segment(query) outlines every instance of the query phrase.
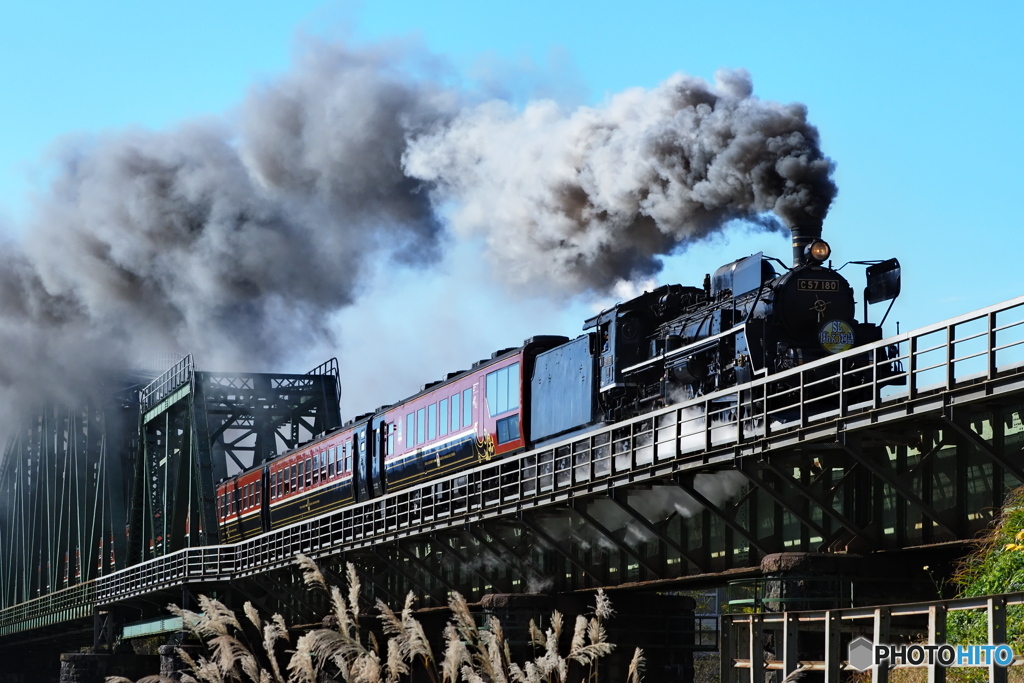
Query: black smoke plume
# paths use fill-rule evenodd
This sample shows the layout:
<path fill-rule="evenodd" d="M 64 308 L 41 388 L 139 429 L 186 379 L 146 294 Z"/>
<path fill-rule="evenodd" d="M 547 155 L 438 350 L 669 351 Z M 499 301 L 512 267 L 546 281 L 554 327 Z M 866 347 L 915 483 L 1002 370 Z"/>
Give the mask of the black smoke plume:
<path fill-rule="evenodd" d="M 353 50 L 319 43 L 307 48 L 289 74 L 258 87 L 227 117 L 192 122 L 161 133 L 138 130 L 69 139 L 56 148 L 52 182 L 19 241 L 8 240 L 0 266 L 0 396 L 3 405 L 28 404 L 43 391 L 73 393 L 90 384 L 95 368 L 126 367 L 174 352 L 192 352 L 206 368 L 273 370 L 295 349 L 335 333 L 326 322 L 330 314 L 359 300 L 369 266 L 388 259 L 398 267 L 427 267 L 439 257 L 446 239 L 483 239 L 496 270 L 510 282 L 544 283 L 564 292 L 605 291 L 618 281 L 657 272 L 660 257 L 710 234 L 735 217 L 771 224 L 770 211 L 787 224 L 821 223 L 836 190 L 804 107 L 756 100 L 746 72 L 723 72 L 715 85 L 680 75 L 651 90 L 630 90 L 602 105 L 564 112 L 552 101 L 533 102 L 522 110 L 441 84 L 434 59 L 394 47 Z M 344 331 L 335 339 L 344 354 Z"/>
<path fill-rule="evenodd" d="M 652 90 L 633 89 L 614 96 L 605 106 L 565 112 L 552 101 L 535 102 L 518 112 L 504 102 L 491 101 L 466 110 L 444 128 L 414 140 L 405 158 L 409 174 L 431 182 L 437 203 L 455 202 L 452 227 L 460 235 L 483 235 L 496 268 L 511 282 L 555 287 L 563 291 L 606 290 L 618 280 L 649 276 L 661 270 L 660 257 L 721 230 L 730 220 L 741 219 L 766 227 L 795 226 L 820 227 L 837 189 L 831 179 L 833 164 L 820 150 L 817 130 L 808 123 L 804 105 L 765 102 L 755 98 L 749 73 L 743 70 L 718 72 L 715 84 L 678 74 Z"/>

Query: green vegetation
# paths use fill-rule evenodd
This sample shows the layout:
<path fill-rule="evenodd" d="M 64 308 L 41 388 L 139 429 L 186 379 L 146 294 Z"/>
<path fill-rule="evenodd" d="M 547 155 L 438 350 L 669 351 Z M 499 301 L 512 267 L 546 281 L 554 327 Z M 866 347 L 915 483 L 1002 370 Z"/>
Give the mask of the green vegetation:
<path fill-rule="evenodd" d="M 978 541 L 970 554 L 964 558 L 954 581 L 960 586 L 959 597 L 970 597 L 1024 591 L 1024 486 L 1011 492 L 1006 499 L 998 522 L 989 533 Z M 983 612 L 952 612 L 948 618 L 948 641 L 955 644 L 988 643 L 987 621 Z M 1007 626 L 1006 643 L 1017 652 L 1024 650 L 1024 607 L 1010 607 L 1007 612 Z"/>

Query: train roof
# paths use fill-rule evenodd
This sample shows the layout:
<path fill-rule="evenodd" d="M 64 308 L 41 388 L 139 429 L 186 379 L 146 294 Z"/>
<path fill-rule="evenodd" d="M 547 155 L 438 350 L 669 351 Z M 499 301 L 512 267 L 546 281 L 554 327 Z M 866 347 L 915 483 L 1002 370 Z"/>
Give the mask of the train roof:
<path fill-rule="evenodd" d="M 385 408 L 385 410 L 379 410 L 371 415 L 386 411 L 419 398 L 436 390 L 442 386 L 459 381 L 511 356 L 531 346 L 543 344 L 553 346 L 568 342 L 569 338 L 558 335 L 539 335 L 526 339 L 520 346 L 501 349 L 495 351 L 487 358 L 476 361 L 468 369 L 447 373 L 443 379 L 430 382 L 422 385 L 420 391 L 404 398 Z"/>
<path fill-rule="evenodd" d="M 393 404 L 378 407 L 375 411 L 362 414 L 310 440 L 277 455 L 271 460 L 275 461 L 316 445 L 334 436 L 340 431 L 354 429 L 376 416 L 437 390 L 438 387 L 453 383 L 478 372 L 517 353 L 530 346 L 542 344 L 550 346 L 558 345 L 570 341 L 567 337 L 555 335 L 539 335 L 524 340 L 523 345 L 496 350 L 488 359 L 482 359 L 473 363 L 470 369 L 449 373 L 443 379 L 425 384 L 417 393 L 402 399 Z M 271 461 L 267 461 L 247 468 L 218 482 L 218 486 L 225 481 L 239 477 L 261 468 Z"/>

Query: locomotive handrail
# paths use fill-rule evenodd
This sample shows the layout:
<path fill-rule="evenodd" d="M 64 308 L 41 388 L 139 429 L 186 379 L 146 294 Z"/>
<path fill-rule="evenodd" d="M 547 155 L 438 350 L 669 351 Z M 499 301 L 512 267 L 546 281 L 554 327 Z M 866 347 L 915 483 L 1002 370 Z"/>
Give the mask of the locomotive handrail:
<path fill-rule="evenodd" d="M 745 332 L 745 325 L 741 324 L 719 333 L 701 339 L 688 345 L 670 351 L 666 351 L 659 355 L 623 369 L 624 373 L 631 372 L 642 368 L 660 361 L 665 360 L 697 351 L 714 345 L 714 343 L 731 335 Z"/>
<path fill-rule="evenodd" d="M 99 577 L 83 594 L 60 594 L 77 604 L 74 610 L 48 596 L 0 610 L 0 636 L 40 624 L 49 619 L 76 619 L 82 605 L 102 605 L 191 584 L 226 580 L 285 567 L 299 551 L 314 557 L 374 546 L 396 539 L 558 503 L 574 496 L 732 463 L 736 457 L 763 452 L 766 445 L 834 439 L 840 430 L 946 409 L 951 404 L 1024 388 L 1024 296 L 1005 302 L 732 387 L 499 460 L 294 524 L 234 544 L 187 548 Z"/>

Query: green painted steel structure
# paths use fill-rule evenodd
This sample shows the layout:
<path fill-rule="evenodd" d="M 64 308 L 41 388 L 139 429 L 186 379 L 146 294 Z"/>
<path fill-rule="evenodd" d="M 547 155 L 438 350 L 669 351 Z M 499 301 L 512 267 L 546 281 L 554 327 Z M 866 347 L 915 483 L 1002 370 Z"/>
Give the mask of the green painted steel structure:
<path fill-rule="evenodd" d="M 63 620 L 93 618 L 97 580 L 146 560 L 185 548 L 217 544 L 218 532 L 213 502 L 215 482 L 230 472 L 258 463 L 340 424 L 340 386 L 335 359 L 306 374 L 217 373 L 197 370 L 188 356 L 148 384 L 143 377 L 112 384 L 93 393 L 101 397 L 75 409 L 50 404 L 38 412 L 9 440 L 0 469 L 0 566 L 0 609 L 23 628 L 44 627 Z"/>
<path fill-rule="evenodd" d="M 132 564 L 188 547 L 214 545 L 219 541 L 215 507 L 215 484 L 230 474 L 264 462 L 340 424 L 338 369 L 333 360 L 303 375 L 222 373 L 194 370 L 189 356 L 141 392 L 140 457 L 137 461 L 135 481 L 144 483 L 134 489 L 132 529 L 142 530 L 131 538 L 128 558 Z"/>
<path fill-rule="evenodd" d="M 299 406 L 293 387 L 240 384 L 235 376 L 193 374 L 188 385 L 173 380 L 141 402 L 138 475 L 149 487 L 134 511 L 145 511 L 142 561 L 94 579 L 95 593 L 77 595 L 99 613 L 131 612 L 138 618 L 155 619 L 168 601 L 187 602 L 196 591 L 251 601 L 269 611 L 306 617 L 316 611 L 292 568 L 297 552 L 317 558 L 329 574 L 342 575 L 345 561 L 362 568 L 369 597 L 396 604 L 411 590 L 424 606 L 443 604 L 452 589 L 474 600 L 487 592 L 574 591 L 627 585 L 678 586 L 760 575 L 762 560 L 775 553 L 798 552 L 878 558 L 920 568 L 919 553 L 954 552 L 989 523 L 1008 489 L 1024 481 L 1024 302 L 1022 298 L 877 343 L 899 346 L 903 384 L 880 372 L 864 385 L 863 348 L 727 391 L 723 391 L 431 483 L 352 506 L 232 545 L 190 543 L 199 529 L 192 512 L 202 510 L 203 439 L 195 423 L 209 427 L 210 462 L 239 467 L 269 456 L 260 443 L 288 443 L 293 423 L 279 417 L 256 424 L 231 404 L 264 405 L 268 396 L 286 394 L 279 406 Z M 58 609 L 42 597 L 0 610 L 0 638 L 16 640 Z M 160 532 L 170 529 L 179 546 L 162 542 Z"/>

